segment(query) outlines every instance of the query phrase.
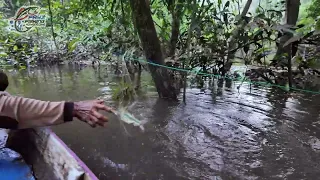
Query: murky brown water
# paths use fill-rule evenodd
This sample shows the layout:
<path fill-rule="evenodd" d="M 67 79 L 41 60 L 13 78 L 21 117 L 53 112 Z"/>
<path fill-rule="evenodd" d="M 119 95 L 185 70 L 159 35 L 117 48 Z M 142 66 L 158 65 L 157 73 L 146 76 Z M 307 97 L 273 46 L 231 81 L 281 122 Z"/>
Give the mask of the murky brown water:
<path fill-rule="evenodd" d="M 221 87 L 216 86 L 211 90 L 202 93 L 197 89 L 189 89 L 187 96 L 187 105 L 158 100 L 154 94 L 138 101 L 134 107 L 134 114 L 141 119 L 148 120 L 144 133 L 137 128 L 129 125 L 125 125 L 127 133 L 122 125 L 116 120 L 111 120 L 106 128 L 98 128 L 94 129 L 81 122 L 77 121 L 54 127 L 54 131 L 68 144 L 100 179 L 175 179 L 317 179 L 320 175 L 320 119 L 319 115 L 320 103 L 320 96 L 304 95 L 295 93 L 290 95 L 274 89 L 257 89 L 245 84 L 240 88 L 240 93 L 236 88 L 237 83 L 227 82 Z M 115 81 L 112 75 L 106 73 L 106 69 L 79 68 L 67 67 L 28 71 L 24 70 L 10 73 L 10 93 L 45 100 L 79 100 L 90 99 L 103 96 L 107 99 L 111 96 L 107 83 Z M 144 84 L 150 84 L 147 79 Z"/>

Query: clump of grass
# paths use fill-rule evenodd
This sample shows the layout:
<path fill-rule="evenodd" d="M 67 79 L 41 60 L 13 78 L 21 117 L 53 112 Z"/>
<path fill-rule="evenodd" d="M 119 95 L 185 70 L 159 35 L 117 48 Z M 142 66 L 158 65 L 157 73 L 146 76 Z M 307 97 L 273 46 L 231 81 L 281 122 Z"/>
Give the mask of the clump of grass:
<path fill-rule="evenodd" d="M 129 101 L 134 99 L 135 94 L 135 90 L 133 85 L 129 83 L 126 83 L 122 81 L 120 81 L 116 86 L 112 87 L 111 86 L 112 94 L 112 99 L 115 101 Z"/>

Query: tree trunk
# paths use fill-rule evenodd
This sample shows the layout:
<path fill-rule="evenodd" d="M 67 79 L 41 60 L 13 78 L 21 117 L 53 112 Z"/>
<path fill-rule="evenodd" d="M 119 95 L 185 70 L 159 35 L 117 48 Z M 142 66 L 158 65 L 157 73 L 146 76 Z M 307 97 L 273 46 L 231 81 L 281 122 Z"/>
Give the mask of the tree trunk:
<path fill-rule="evenodd" d="M 189 64 L 190 56 L 190 47 L 193 30 L 192 27 L 194 23 L 198 10 L 197 5 L 197 1 L 195 0 L 193 0 L 193 13 L 191 17 L 191 20 L 190 25 L 188 31 L 188 36 L 186 44 L 186 53 L 188 54 L 187 59 L 184 59 L 183 64 L 183 69 L 188 68 Z M 186 97 L 187 79 L 187 72 L 183 72 L 183 79 L 184 81 L 183 86 L 184 84 L 183 91 L 183 101 L 186 105 Z"/>
<path fill-rule="evenodd" d="M 292 70 L 292 60 L 291 56 L 292 58 L 292 53 L 291 48 L 292 50 L 292 45 L 291 45 L 287 48 L 289 49 L 288 53 L 289 51 L 288 56 L 288 77 L 289 87 L 291 88 L 293 83 Z"/>
<path fill-rule="evenodd" d="M 178 39 L 180 31 L 180 25 L 182 13 L 183 4 L 182 6 L 183 1 L 182 0 L 178 0 L 178 1 L 175 5 L 174 3 L 172 10 L 171 8 L 172 20 L 172 28 L 171 32 L 170 45 L 169 56 L 172 57 L 175 55 L 176 46 Z"/>
<path fill-rule="evenodd" d="M 279 57 L 281 58 L 283 54 L 287 54 L 287 57 L 288 77 L 289 86 L 291 89 L 293 81 L 292 72 L 292 56 L 295 56 L 295 51 L 293 55 L 292 48 L 292 43 L 288 44 L 285 48 L 284 45 L 284 44 L 294 35 L 288 32 L 283 36 L 281 37 L 279 46 L 276 53 L 275 57 L 276 59 L 274 60 L 279 61 L 277 60 Z M 288 25 L 295 26 L 298 19 L 300 4 L 300 0 L 286 0 L 286 24 Z"/>
<path fill-rule="evenodd" d="M 52 0 L 47 0 L 49 8 L 50 21 L 51 25 L 51 31 L 53 38 L 54 43 L 57 53 L 58 61 L 59 61 L 61 60 L 60 55 L 59 48 L 56 41 L 56 35 L 54 31 L 53 16 L 51 8 L 51 3 L 50 1 Z"/>
<path fill-rule="evenodd" d="M 286 24 L 289 25 L 295 26 L 298 19 L 300 4 L 300 0 L 286 0 Z M 282 55 L 282 54 L 287 53 L 288 55 L 290 50 L 291 50 L 290 45 L 283 47 L 283 46 L 292 36 L 292 34 L 288 32 L 280 38 L 280 42 L 275 56 L 275 60 L 279 59 Z M 294 54 L 291 55 L 294 56 Z"/>
<path fill-rule="evenodd" d="M 151 14 L 150 6 L 148 6 L 146 0 L 130 0 L 130 3 L 134 19 L 134 22 L 136 26 L 145 55 L 148 61 L 149 62 L 161 65 L 164 65 L 164 60 L 163 55 L 161 49 L 160 42 L 158 38 Z M 177 99 L 177 97 L 172 81 L 169 77 L 169 73 L 168 73 L 167 69 L 163 68 L 150 64 L 149 63 L 149 68 L 157 90 L 158 94 L 160 98 Z"/>

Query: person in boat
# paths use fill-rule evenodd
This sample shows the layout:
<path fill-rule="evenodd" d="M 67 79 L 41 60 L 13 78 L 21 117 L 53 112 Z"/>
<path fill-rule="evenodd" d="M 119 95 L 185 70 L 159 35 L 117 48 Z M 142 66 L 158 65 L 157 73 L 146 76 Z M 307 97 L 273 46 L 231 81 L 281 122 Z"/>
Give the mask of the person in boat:
<path fill-rule="evenodd" d="M 103 115 L 99 111 L 99 110 L 111 112 L 111 108 L 105 106 L 103 100 L 93 100 L 73 102 L 59 101 L 58 102 L 44 101 L 33 99 L 7 95 L 6 93 L 0 91 L 0 128 L 19 129 L 39 127 L 56 125 L 72 121 L 74 117 L 87 123 L 93 127 L 100 126 L 104 126 L 108 119 Z"/>
<path fill-rule="evenodd" d="M 7 88 L 9 84 L 8 77 L 3 71 L 0 71 L 0 91 L 5 91 Z"/>
<path fill-rule="evenodd" d="M 100 110 L 108 112 L 113 110 L 109 107 L 105 106 L 103 100 L 91 100 L 74 102 L 60 101 L 54 102 L 48 101 L 44 101 L 33 99 L 20 97 L 16 96 L 12 96 L 5 91 L 9 84 L 7 75 L 3 72 L 0 71 L 0 128 L 15 129 L 21 129 L 39 127 L 56 125 L 72 121 L 74 117 L 78 118 L 78 119 L 87 123 L 93 127 L 100 126 L 104 126 L 108 119 L 103 115 L 99 112 Z"/>

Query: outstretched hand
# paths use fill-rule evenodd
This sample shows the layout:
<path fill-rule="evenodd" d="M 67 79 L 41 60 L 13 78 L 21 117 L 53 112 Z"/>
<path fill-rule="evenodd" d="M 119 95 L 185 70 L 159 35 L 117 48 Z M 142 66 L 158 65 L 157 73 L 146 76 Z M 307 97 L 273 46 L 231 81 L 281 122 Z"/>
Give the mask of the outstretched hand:
<path fill-rule="evenodd" d="M 113 111 L 111 108 L 104 105 L 104 101 L 102 100 L 87 100 L 89 101 L 84 101 L 74 102 L 74 107 L 73 116 L 78 118 L 78 119 L 87 123 L 91 126 L 94 127 L 96 127 L 96 125 L 103 126 L 104 128 L 105 123 L 108 122 L 108 118 L 103 115 L 100 112 L 99 114 L 99 110 L 102 110 L 107 112 L 111 112 Z"/>

